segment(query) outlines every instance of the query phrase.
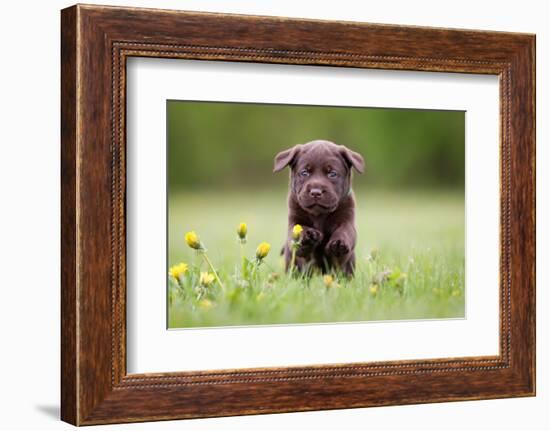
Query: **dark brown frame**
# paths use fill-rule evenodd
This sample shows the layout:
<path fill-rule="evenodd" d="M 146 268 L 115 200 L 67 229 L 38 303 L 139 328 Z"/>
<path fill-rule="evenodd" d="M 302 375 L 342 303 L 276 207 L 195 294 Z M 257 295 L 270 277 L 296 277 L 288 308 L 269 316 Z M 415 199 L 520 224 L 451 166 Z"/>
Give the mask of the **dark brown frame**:
<path fill-rule="evenodd" d="M 77 5 L 63 10 L 61 30 L 62 232 L 61 419 L 76 425 L 330 409 L 535 395 L 535 35 L 412 27 L 127 8 Z M 137 56 L 409 70 L 492 74 L 500 76 L 501 136 L 501 207 L 500 352 L 498 356 L 278 368 L 128 375 L 126 371 L 125 328 L 125 67 L 128 56 Z"/>

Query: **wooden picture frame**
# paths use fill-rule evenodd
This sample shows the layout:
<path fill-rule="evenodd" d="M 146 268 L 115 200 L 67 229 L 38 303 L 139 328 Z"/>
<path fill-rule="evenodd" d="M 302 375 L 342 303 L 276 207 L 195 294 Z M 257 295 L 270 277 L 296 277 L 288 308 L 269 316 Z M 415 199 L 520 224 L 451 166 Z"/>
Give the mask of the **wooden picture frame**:
<path fill-rule="evenodd" d="M 61 16 L 62 231 L 61 419 L 79 425 L 360 407 L 525 396 L 535 395 L 535 35 L 386 25 L 109 7 L 77 5 L 63 10 Z M 125 64 L 130 56 L 312 65 L 401 70 L 454 72 L 498 75 L 500 79 L 501 176 L 500 217 L 500 355 L 494 356 L 237 370 L 143 374 L 126 374 L 125 187 Z"/>

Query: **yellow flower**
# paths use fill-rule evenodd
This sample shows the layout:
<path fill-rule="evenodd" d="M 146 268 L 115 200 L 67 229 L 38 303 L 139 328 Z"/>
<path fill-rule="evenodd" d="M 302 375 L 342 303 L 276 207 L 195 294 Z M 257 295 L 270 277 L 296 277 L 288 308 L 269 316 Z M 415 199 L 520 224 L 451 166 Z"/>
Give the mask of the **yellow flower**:
<path fill-rule="evenodd" d="M 169 274 L 176 279 L 179 279 L 180 276 L 185 274 L 188 270 L 188 266 L 187 264 L 183 262 L 173 266 L 169 269 Z"/>
<path fill-rule="evenodd" d="M 199 281 L 202 286 L 206 287 L 210 285 L 215 279 L 215 277 L 214 275 L 207 272 L 201 272 Z"/>
<path fill-rule="evenodd" d="M 237 232 L 239 239 L 242 241 L 246 240 L 247 232 L 247 224 L 243 222 L 241 222 L 238 227 Z"/>
<path fill-rule="evenodd" d="M 326 287 L 332 287 L 334 283 L 334 279 L 332 275 L 328 275 L 328 274 L 323 276 L 323 281 Z"/>
<path fill-rule="evenodd" d="M 214 304 L 210 300 L 206 299 L 201 299 L 198 304 L 201 309 L 207 310 L 213 307 Z"/>
<path fill-rule="evenodd" d="M 371 284 L 369 288 L 371 295 L 376 295 L 378 291 L 378 285 L 374 284 Z"/>
<path fill-rule="evenodd" d="M 299 224 L 295 224 L 292 230 L 292 238 L 294 241 L 298 241 L 300 238 L 303 231 L 303 227 Z"/>
<path fill-rule="evenodd" d="M 185 234 L 185 241 L 189 247 L 194 248 L 192 249 L 200 250 L 203 248 L 198 235 L 194 231 L 190 231 Z"/>
<path fill-rule="evenodd" d="M 271 246 L 268 242 L 263 242 L 258 245 L 258 246 L 256 250 L 256 257 L 259 261 L 260 260 L 264 259 L 268 254 L 270 250 Z"/>

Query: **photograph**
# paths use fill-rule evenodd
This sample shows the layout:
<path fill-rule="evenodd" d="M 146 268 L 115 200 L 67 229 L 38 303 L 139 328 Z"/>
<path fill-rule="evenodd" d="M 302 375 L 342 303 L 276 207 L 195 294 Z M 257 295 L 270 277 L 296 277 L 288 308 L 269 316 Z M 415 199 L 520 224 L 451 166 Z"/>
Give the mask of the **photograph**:
<path fill-rule="evenodd" d="M 169 329 L 382 321 L 465 318 L 465 111 L 168 100 L 166 105 L 167 125 L 167 325 Z"/>

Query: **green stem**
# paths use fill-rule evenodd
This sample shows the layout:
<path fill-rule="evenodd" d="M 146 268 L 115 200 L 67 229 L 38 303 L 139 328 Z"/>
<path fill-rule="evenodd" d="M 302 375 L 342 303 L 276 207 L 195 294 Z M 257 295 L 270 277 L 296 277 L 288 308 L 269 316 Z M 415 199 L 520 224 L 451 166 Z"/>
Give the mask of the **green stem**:
<path fill-rule="evenodd" d="M 246 263 L 244 255 L 244 245 L 242 241 L 240 242 L 241 260 L 241 278 L 243 279 L 245 278 L 246 268 Z"/>
<path fill-rule="evenodd" d="M 250 279 L 254 281 L 256 280 L 256 276 L 259 269 L 260 263 L 261 265 L 261 260 L 256 259 L 255 265 L 253 266 L 252 273 Z"/>
<path fill-rule="evenodd" d="M 290 274 L 292 275 L 294 271 L 295 262 L 296 258 L 296 248 L 293 244 L 292 246 L 291 258 L 290 267 Z"/>
<path fill-rule="evenodd" d="M 201 253 L 204 259 L 209 266 L 211 270 L 214 275 L 216 280 L 222 289 L 223 290 L 225 291 L 225 288 L 218 275 L 211 262 L 205 252 L 203 252 Z"/>
<path fill-rule="evenodd" d="M 267 265 L 264 261 L 265 260 L 256 258 L 255 260 L 255 264 L 253 268 L 253 275 L 255 278 L 257 273 L 260 269 L 260 267 L 262 264 Z"/>

